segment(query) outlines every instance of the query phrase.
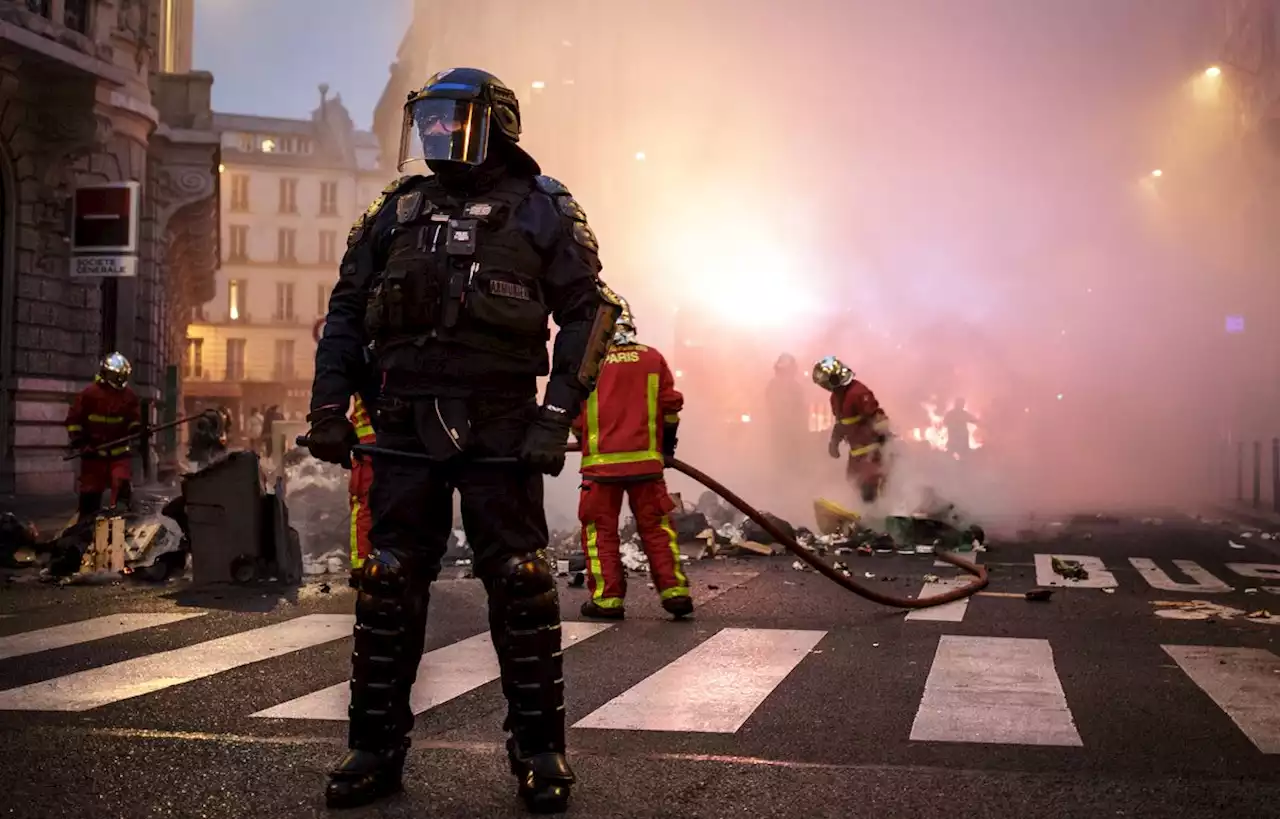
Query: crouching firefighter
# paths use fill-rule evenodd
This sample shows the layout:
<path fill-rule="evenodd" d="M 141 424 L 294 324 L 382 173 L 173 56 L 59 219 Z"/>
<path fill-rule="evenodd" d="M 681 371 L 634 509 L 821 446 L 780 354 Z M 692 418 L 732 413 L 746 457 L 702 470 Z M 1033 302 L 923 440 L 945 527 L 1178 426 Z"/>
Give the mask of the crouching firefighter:
<path fill-rule="evenodd" d="M 581 206 L 517 144 L 522 127 L 516 95 L 495 77 L 477 69 L 457 68 L 436 75 L 405 104 L 399 168 L 423 162 L 433 174 L 405 176 L 388 186 L 352 229 L 317 350 L 307 447 L 320 460 L 347 465 L 358 436 L 346 414 L 352 397 L 366 380 L 366 351 L 380 389 L 373 424 L 379 448 L 397 453 L 372 455 L 370 554 L 365 562 L 357 596 L 347 754 L 330 774 L 326 801 L 333 807 L 362 805 L 399 789 L 414 716 L 409 699 L 423 650 L 430 586 L 439 574 L 451 531 L 453 491 L 460 492 L 463 527 L 475 554 L 474 570 L 488 593 L 489 622 L 507 704 L 508 757 L 522 800 L 535 812 L 564 811 L 575 778 L 566 758 L 560 619 L 556 581 L 544 555 L 548 537 L 541 477 L 562 472 L 573 414 L 592 391 L 621 307 L 599 278 L 598 245 Z M 537 403 L 537 378 L 549 374 L 543 403 Z M 560 327 L 548 359 L 549 317 Z"/>
<path fill-rule="evenodd" d="M 831 392 L 831 410 L 835 420 L 828 448 L 830 457 L 839 459 L 841 441 L 848 445 L 846 476 L 866 504 L 874 503 L 882 491 L 885 479 L 883 448 L 888 439 L 888 420 L 872 391 L 863 383 L 855 379 L 853 371 L 833 356 L 826 356 L 814 366 L 812 377 L 817 385 Z"/>
<path fill-rule="evenodd" d="M 99 511 L 103 492 L 110 490 L 110 506 L 129 506 L 132 493 L 132 456 L 130 442 L 118 440 L 143 431 L 139 398 L 128 384 L 132 369 L 127 359 L 117 351 L 105 356 L 93 382 L 76 396 L 66 418 L 66 425 L 71 449 L 81 452 L 78 488 L 78 523 L 85 522 Z"/>
<path fill-rule="evenodd" d="M 672 373 L 663 355 L 654 348 L 636 343 L 636 327 L 626 300 L 595 391 L 591 393 L 574 424 L 575 434 L 582 442 L 580 506 L 579 514 L 590 598 L 582 605 L 581 614 L 591 618 L 623 619 L 627 578 L 620 554 L 619 518 L 624 496 L 628 498 L 662 607 L 678 619 L 693 613 L 688 580 L 682 572 L 677 537 L 668 515 L 675 509 L 664 479 L 664 457 L 674 456 L 683 397 L 675 387 Z"/>
<path fill-rule="evenodd" d="M 364 563 L 369 556 L 371 548 L 369 538 L 372 516 L 369 506 L 369 496 L 373 479 L 373 469 L 371 461 L 367 457 L 357 456 L 352 458 L 349 482 L 350 514 L 350 546 L 351 586 L 358 589 Z M 365 445 L 375 445 L 376 438 L 368 412 L 360 395 L 356 394 L 353 399 L 354 406 L 350 418 L 359 443 Z"/>

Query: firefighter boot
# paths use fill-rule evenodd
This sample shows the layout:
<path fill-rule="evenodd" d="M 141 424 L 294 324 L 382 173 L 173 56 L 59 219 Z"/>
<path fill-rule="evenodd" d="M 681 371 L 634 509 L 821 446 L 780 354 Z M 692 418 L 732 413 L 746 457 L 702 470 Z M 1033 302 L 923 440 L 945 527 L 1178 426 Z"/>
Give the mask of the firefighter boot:
<path fill-rule="evenodd" d="M 364 565 L 357 598 L 349 718 L 349 752 L 330 773 L 325 799 L 330 808 L 359 807 L 400 791 L 402 787 L 402 771 L 414 718 L 408 701 L 423 649 L 428 598 L 426 585 L 415 581 L 406 555 L 395 550 L 377 550 Z"/>
<path fill-rule="evenodd" d="M 595 619 L 600 619 L 621 620 L 625 618 L 625 609 L 621 606 L 614 608 L 607 608 L 599 606 L 594 600 L 587 600 L 581 607 L 580 612 L 582 616 Z"/>
<path fill-rule="evenodd" d="M 667 598 L 662 600 L 662 607 L 677 620 L 682 619 L 691 615 L 694 609 L 693 602 L 690 596 L 683 595 Z"/>
<path fill-rule="evenodd" d="M 493 588 L 502 616 L 501 660 L 499 665 L 504 675 L 504 691 L 509 699 L 509 724 L 511 732 L 507 747 L 511 771 L 518 781 L 518 794 L 533 813 L 559 813 L 567 810 L 571 788 L 576 779 L 565 757 L 565 724 L 559 603 L 555 579 L 545 561 L 537 555 L 511 556 L 496 570 Z"/>

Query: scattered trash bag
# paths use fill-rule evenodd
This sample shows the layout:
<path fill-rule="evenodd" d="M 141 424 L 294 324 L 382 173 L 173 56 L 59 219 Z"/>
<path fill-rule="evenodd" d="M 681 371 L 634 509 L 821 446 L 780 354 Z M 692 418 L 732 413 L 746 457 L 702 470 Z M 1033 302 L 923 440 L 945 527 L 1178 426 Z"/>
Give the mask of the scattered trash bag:
<path fill-rule="evenodd" d="M 13 512 L 7 512 L 0 516 L 0 568 L 22 568 L 34 564 L 34 551 L 37 545 L 38 534 L 34 524 L 22 521 Z"/>
<path fill-rule="evenodd" d="M 683 543 L 695 540 L 700 533 L 711 527 L 705 514 L 697 511 L 673 511 L 671 515 L 671 523 L 677 534 L 677 541 Z"/>
<path fill-rule="evenodd" d="M 710 527 L 717 528 L 736 521 L 736 511 L 712 491 L 708 490 L 702 493 L 694 507 L 694 511 L 703 515 Z"/>
<path fill-rule="evenodd" d="M 774 538 L 758 524 L 749 519 L 743 523 L 741 530 L 743 539 L 764 545 L 774 545 L 776 542 Z M 761 512 L 762 516 L 789 537 L 794 540 L 796 536 L 796 528 L 788 522 L 768 512 Z"/>
<path fill-rule="evenodd" d="M 895 543 L 906 546 L 930 545 L 945 551 L 969 551 L 974 541 L 981 543 L 985 541 L 985 532 L 978 526 L 969 526 L 962 530 L 948 522 L 929 517 L 890 516 L 885 519 L 886 530 Z"/>

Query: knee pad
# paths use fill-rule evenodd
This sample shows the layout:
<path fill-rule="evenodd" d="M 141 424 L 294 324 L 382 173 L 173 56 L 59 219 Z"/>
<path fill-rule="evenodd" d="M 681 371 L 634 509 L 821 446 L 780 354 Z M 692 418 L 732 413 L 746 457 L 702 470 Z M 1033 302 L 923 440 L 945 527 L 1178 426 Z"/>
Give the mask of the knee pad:
<path fill-rule="evenodd" d="M 556 579 L 541 552 L 510 556 L 497 565 L 493 580 L 494 584 L 502 599 L 509 616 L 518 619 L 531 618 L 539 621 L 559 617 L 559 606 Z"/>
<path fill-rule="evenodd" d="M 414 572 L 412 558 L 398 550 L 384 549 L 375 549 L 363 564 L 359 580 L 356 610 L 358 620 L 364 621 L 386 617 L 398 618 L 407 612 L 409 602 L 416 597 L 426 598 L 426 589 L 422 588 L 419 593 L 415 594 L 422 585 Z"/>

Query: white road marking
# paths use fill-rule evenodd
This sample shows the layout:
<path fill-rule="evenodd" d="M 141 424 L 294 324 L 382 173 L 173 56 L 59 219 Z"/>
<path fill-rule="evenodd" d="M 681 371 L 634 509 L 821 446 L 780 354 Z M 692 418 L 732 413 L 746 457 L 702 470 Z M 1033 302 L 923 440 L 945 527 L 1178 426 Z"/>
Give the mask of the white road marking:
<path fill-rule="evenodd" d="M 1081 747 L 1082 743 L 1055 669 L 1051 647 L 1048 640 L 942 635 L 910 735 L 912 741 L 929 741 Z"/>
<path fill-rule="evenodd" d="M 1152 588 L 1165 591 L 1189 593 L 1224 593 L 1233 591 L 1232 587 L 1223 582 L 1192 560 L 1172 560 L 1173 564 L 1182 572 L 1196 582 L 1184 583 L 1173 580 L 1169 575 L 1157 566 L 1154 560 L 1147 558 L 1128 558 L 1129 561 Z"/>
<path fill-rule="evenodd" d="M 150 693 L 349 636 L 355 621 L 351 615 L 316 614 L 302 617 L 182 648 L 149 655 L 0 692 L 0 710 L 79 712 Z"/>
<path fill-rule="evenodd" d="M 63 648 L 201 616 L 206 612 L 189 612 L 185 613 L 133 613 L 105 616 L 12 635 L 0 638 L 0 660 Z"/>
<path fill-rule="evenodd" d="M 424 654 L 420 662 L 410 699 L 413 714 L 419 714 L 500 678 L 500 670 L 489 632 L 482 633 Z M 343 682 L 255 713 L 254 717 L 343 721 L 348 719 L 350 696 L 349 683 Z M 562 647 L 567 648 L 611 628 L 613 624 L 566 621 L 562 623 Z"/>
<path fill-rule="evenodd" d="M 766 698 L 826 635 L 825 631 L 726 628 L 574 724 L 575 728 L 735 734 Z"/>
<path fill-rule="evenodd" d="M 1267 754 L 1280 754 L 1280 658 L 1265 649 L 1230 647 L 1164 645 L 1164 649 L 1199 688 L 1203 691 L 1227 714 L 1258 749 Z"/>
<path fill-rule="evenodd" d="M 1265 581 L 1280 583 L 1280 564 L 1258 563 L 1226 563 L 1227 568 L 1235 573 L 1248 578 Z M 1262 586 L 1265 590 L 1275 593 L 1280 593 L 1280 586 Z"/>
<path fill-rule="evenodd" d="M 1098 588 L 1117 588 L 1118 583 L 1113 573 L 1108 570 L 1099 557 L 1084 555 L 1035 554 L 1036 584 L 1042 587 Z M 1055 557 L 1064 561 L 1072 561 L 1080 564 L 1088 574 L 1088 578 L 1084 580 L 1070 580 L 1053 571 L 1052 561 Z"/>
<path fill-rule="evenodd" d="M 907 621 L 961 622 L 967 610 L 969 597 L 928 608 L 911 610 L 906 616 Z M 919 600 L 934 597 L 957 588 L 964 587 L 973 581 L 968 575 L 951 578 L 946 578 L 934 583 L 925 583 L 918 595 Z"/>

